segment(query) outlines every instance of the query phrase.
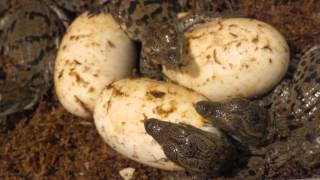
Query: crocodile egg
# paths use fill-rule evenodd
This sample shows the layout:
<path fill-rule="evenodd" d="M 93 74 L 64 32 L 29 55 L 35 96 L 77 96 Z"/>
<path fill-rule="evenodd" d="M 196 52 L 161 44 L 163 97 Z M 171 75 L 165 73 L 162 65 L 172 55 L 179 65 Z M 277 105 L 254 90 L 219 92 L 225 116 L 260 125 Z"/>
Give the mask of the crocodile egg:
<path fill-rule="evenodd" d="M 183 66 L 176 68 L 170 68 L 163 67 L 164 74 L 171 80 L 179 84 L 192 89 L 204 95 L 214 101 L 218 101 L 236 97 L 252 97 L 264 94 L 273 88 L 283 77 L 287 70 L 289 62 L 289 49 L 286 41 L 282 35 L 273 27 L 263 22 L 257 20 L 245 18 L 230 18 L 228 19 L 218 19 L 193 27 L 185 33 L 185 47 L 183 51 Z"/>
<path fill-rule="evenodd" d="M 119 24 L 115 21 L 111 15 L 102 13 L 98 15 L 90 16 L 86 13 L 81 15 L 71 24 L 63 38 L 57 55 L 54 75 L 55 89 L 59 100 L 66 109 L 73 114 L 82 117 L 87 117 L 92 114 L 96 102 L 103 88 L 107 85 L 117 80 L 130 76 L 135 66 L 136 52 L 134 44 L 120 28 Z"/>
<path fill-rule="evenodd" d="M 143 78 L 141 79 L 123 79 L 108 86 L 103 90 L 102 94 L 97 103 L 94 113 L 95 124 L 99 133 L 108 144 L 115 150 L 129 158 L 144 164 L 154 167 L 166 170 L 183 170 L 182 168 L 167 159 L 161 147 L 151 136 L 147 134 L 144 128 L 144 121 L 149 118 L 156 118 L 175 123 L 183 122 L 205 130 L 204 125 L 207 121 L 198 114 L 194 108 L 193 105 L 199 101 L 207 99 L 191 90 L 168 82 L 158 81 Z M 211 132 L 219 133 L 214 127 Z"/>

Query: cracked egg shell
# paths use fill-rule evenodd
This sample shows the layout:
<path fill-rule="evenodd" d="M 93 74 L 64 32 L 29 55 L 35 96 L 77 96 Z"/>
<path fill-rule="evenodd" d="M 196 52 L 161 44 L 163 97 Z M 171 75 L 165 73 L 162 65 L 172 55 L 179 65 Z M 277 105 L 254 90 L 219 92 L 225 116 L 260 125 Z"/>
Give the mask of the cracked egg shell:
<path fill-rule="evenodd" d="M 273 27 L 263 22 L 257 20 L 245 18 L 231 18 L 227 19 L 219 19 L 196 26 L 186 32 L 184 65 L 178 68 L 172 69 L 163 68 L 164 74 L 171 80 L 179 84 L 192 89 L 206 96 L 211 100 L 216 101 L 224 100 L 235 97 L 252 97 L 264 94 L 273 88 L 283 77 L 287 70 L 289 62 L 289 49 L 286 41 L 282 35 Z"/>
<path fill-rule="evenodd" d="M 196 102 L 207 99 L 205 97 L 193 91 L 169 82 L 157 81 L 144 78 L 140 79 L 124 79 L 116 82 L 108 86 L 103 90 L 102 94 L 97 103 L 94 113 L 94 121 L 99 133 L 108 144 L 114 149 L 123 155 L 131 159 L 150 166 L 161 169 L 175 171 L 184 169 L 167 159 L 161 147 L 151 136 L 147 134 L 144 128 L 144 121 L 149 118 L 156 118 L 175 123 L 183 122 L 205 130 L 207 120 L 201 117 L 196 111 L 193 106 Z M 214 128 L 209 131 L 218 133 Z"/>
<path fill-rule="evenodd" d="M 136 52 L 134 44 L 120 28 L 119 24 L 115 21 L 111 15 L 101 13 L 101 14 L 89 17 L 86 12 L 77 18 L 70 26 L 64 36 L 59 49 L 56 60 L 54 77 L 55 83 L 55 89 L 59 100 L 66 109 L 73 114 L 82 117 L 89 117 L 92 113 L 97 99 L 105 86 L 117 80 L 130 76 L 135 65 L 136 57 Z"/>

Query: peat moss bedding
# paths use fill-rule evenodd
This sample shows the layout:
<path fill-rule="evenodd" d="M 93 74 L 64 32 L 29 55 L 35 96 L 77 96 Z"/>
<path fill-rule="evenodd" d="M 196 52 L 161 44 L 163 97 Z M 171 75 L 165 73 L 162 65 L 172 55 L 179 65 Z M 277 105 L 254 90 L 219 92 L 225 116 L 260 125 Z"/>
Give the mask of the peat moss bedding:
<path fill-rule="evenodd" d="M 187 176 L 183 173 L 175 173 L 163 171 L 148 167 L 124 158 L 106 145 L 98 134 L 94 126 L 92 119 L 81 119 L 74 116 L 67 112 L 54 100 L 47 98 L 40 104 L 35 112 L 22 120 L 17 125 L 15 129 L 9 132 L 0 134 L 0 179 L 113 179 L 122 179 L 118 172 L 124 168 L 131 167 L 135 169 L 133 179 L 181 179 Z M 304 48 L 320 40 L 320 1 L 316 0 L 300 0 L 296 1 L 284 0 L 229 0 L 229 4 L 222 0 L 212 0 L 222 9 L 229 6 L 232 2 L 239 8 L 241 12 L 266 22 L 274 26 L 284 35 L 288 42 L 292 53 L 298 53 Z M 311 170 L 306 169 L 295 162 L 289 162 L 279 170 L 272 178 L 289 178 L 320 177 L 320 168 Z M 191 5 L 194 3 L 190 1 Z"/>

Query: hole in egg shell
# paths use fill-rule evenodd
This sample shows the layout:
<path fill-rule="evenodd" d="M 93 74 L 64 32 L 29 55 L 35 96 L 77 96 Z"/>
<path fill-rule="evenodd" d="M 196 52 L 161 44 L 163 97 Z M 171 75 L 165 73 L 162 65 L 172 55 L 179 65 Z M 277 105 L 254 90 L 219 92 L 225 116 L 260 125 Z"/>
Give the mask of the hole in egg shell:
<path fill-rule="evenodd" d="M 21 177 L 45 178 L 49 177 L 64 178 L 68 176 L 79 178 L 96 179 L 94 178 L 109 179 L 121 178 L 119 171 L 124 168 L 131 167 L 135 168 L 134 179 L 157 178 L 164 178 L 179 179 L 188 178 L 184 172 L 169 172 L 154 169 L 128 160 L 107 146 L 98 135 L 93 123 L 89 121 L 73 116 L 62 108 L 61 105 L 44 100 L 39 107 L 35 114 L 31 113 L 31 116 L 26 123 L 18 125 L 16 129 L 8 134 L 0 134 L 0 153 L 5 152 L 5 156 L 0 157 L 0 166 L 4 168 L 4 176 L 12 178 Z M 287 2 L 283 1 L 279 2 L 254 1 L 232 1 L 216 0 L 215 4 L 217 11 L 224 11 L 229 6 L 237 10 L 239 5 L 245 13 L 272 24 L 276 26 L 286 37 L 289 41 L 289 45 L 300 50 L 307 44 L 311 44 L 316 38 L 305 37 L 310 34 L 314 37 L 313 32 L 319 25 L 320 18 L 316 15 L 320 8 L 317 1 L 303 2 Z M 276 176 L 270 178 L 303 178 L 320 175 L 318 168 L 310 169 L 299 171 L 299 166 L 290 165 L 288 161 L 289 166 L 277 170 Z M 200 1 L 189 0 L 189 6 L 195 6 Z M 248 170 L 249 174 L 253 175 L 252 170 Z M 194 76 L 198 76 L 198 71 L 196 71 Z M 158 95 L 152 95 L 156 100 Z M 26 118 L 24 114 L 20 119 Z M 296 15 L 297 9 L 300 14 Z M 2 124 L 2 117 L 0 117 L 0 120 Z M 60 153 L 62 148 L 64 153 Z M 266 172 L 271 174 L 275 172 Z M 217 79 L 214 75 L 212 78 Z M 252 40 L 257 44 L 256 40 Z"/>
<path fill-rule="evenodd" d="M 187 58 L 190 62 L 178 69 L 173 70 L 163 66 L 163 73 L 171 80 L 179 84 L 192 89 L 203 94 L 213 101 L 219 101 L 240 96 L 249 98 L 262 95 L 270 91 L 284 76 L 288 68 L 289 60 L 288 46 L 283 36 L 275 29 L 271 26 L 258 20 L 242 18 L 224 18 L 202 24 L 186 32 L 186 38 L 189 54 Z M 270 74 L 268 77 L 262 74 Z"/>

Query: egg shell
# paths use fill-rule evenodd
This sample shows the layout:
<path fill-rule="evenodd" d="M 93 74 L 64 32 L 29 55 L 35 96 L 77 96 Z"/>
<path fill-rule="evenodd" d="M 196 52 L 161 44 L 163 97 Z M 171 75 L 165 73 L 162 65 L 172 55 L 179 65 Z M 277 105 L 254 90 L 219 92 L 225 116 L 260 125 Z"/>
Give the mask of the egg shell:
<path fill-rule="evenodd" d="M 186 40 L 184 52 L 184 65 L 178 68 L 170 69 L 163 67 L 164 74 L 171 80 L 179 84 L 192 89 L 206 96 L 213 101 L 217 101 L 229 99 L 235 97 L 251 97 L 260 95 L 265 93 L 272 89 L 282 78 L 285 74 L 287 70 L 289 62 L 289 49 L 286 41 L 282 35 L 273 27 L 263 22 L 257 20 L 245 18 L 231 18 L 227 19 L 219 19 L 196 26 L 185 33 Z"/>
<path fill-rule="evenodd" d="M 144 121 L 149 118 L 157 118 L 166 121 L 177 123 L 181 122 L 189 124 L 199 128 L 203 127 L 207 120 L 201 117 L 196 111 L 193 106 L 196 102 L 207 99 L 191 90 L 168 82 L 157 81 L 143 78 L 141 79 L 126 79 L 118 81 L 106 87 L 97 103 L 94 113 L 94 118 L 96 127 L 99 133 L 108 144 L 115 150 L 129 158 L 144 164 L 161 169 L 175 171 L 184 169 L 167 159 L 161 147 L 151 136 L 146 133 L 144 126 Z M 216 129 L 211 129 L 212 132 L 219 133 Z"/>
<path fill-rule="evenodd" d="M 87 13 L 81 15 L 71 24 L 63 38 L 57 56 L 55 64 L 55 72 L 54 76 L 56 93 L 63 106 L 70 112 L 75 115 L 82 117 L 87 117 L 92 114 L 98 97 L 105 86 L 117 80 L 130 76 L 135 66 L 136 56 L 136 52 L 134 44 L 121 29 L 119 25 L 111 15 L 103 13 L 89 17 Z"/>

